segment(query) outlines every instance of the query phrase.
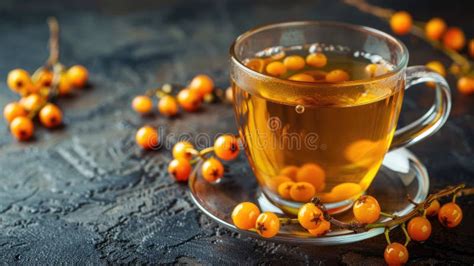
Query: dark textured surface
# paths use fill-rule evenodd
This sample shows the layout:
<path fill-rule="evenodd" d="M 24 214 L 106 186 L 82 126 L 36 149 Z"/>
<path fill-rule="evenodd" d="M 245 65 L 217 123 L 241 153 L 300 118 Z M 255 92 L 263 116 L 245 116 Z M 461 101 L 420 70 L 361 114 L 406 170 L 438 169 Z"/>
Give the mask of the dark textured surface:
<path fill-rule="evenodd" d="M 269 1 L 258 3 L 254 1 L 170 1 L 161 4 L 156 1 L 74 1 L 68 4 L 58 0 L 54 2 L 4 0 L 0 5 L 0 78 L 4 81 L 9 69 L 21 67 L 31 71 L 40 65 L 47 56 L 45 48 L 48 36 L 45 18 L 51 15 L 57 16 L 62 26 L 62 60 L 65 64 L 82 63 L 90 69 L 94 87 L 58 102 L 65 112 L 65 128 L 52 131 L 38 129 L 35 140 L 28 143 L 18 143 L 12 139 L 4 122 L 0 126 L 0 261 L 7 264 L 16 263 L 53 264 L 64 263 L 146 263 L 259 264 L 264 263 L 295 264 L 348 264 L 363 265 L 384 263 L 382 255 L 385 244 L 383 236 L 350 245 L 331 247 L 294 246 L 246 238 L 218 226 L 192 205 L 186 186 L 172 182 L 164 172 L 171 153 L 165 149 L 154 152 L 143 152 L 134 143 L 133 138 L 136 128 L 146 123 L 161 127 L 165 134 L 189 132 L 194 135 L 201 132 L 212 134 L 235 131 L 231 108 L 226 105 L 206 106 L 201 113 L 183 115 L 177 119 L 169 120 L 161 117 L 141 118 L 130 110 L 130 98 L 146 89 L 164 81 L 186 82 L 195 74 L 203 71 L 215 77 L 219 86 L 227 86 L 227 50 L 230 43 L 239 33 L 258 24 L 294 19 L 330 19 L 362 24 L 388 31 L 387 25 L 372 16 L 363 14 L 337 1 Z M 474 97 L 465 97 L 454 92 L 453 112 L 445 128 L 428 140 L 411 148 L 425 163 L 431 176 L 431 189 L 436 190 L 450 184 L 463 182 L 474 186 Z M 472 198 L 460 199 L 465 215 L 464 222 L 455 230 L 444 230 L 435 222 L 432 238 L 422 245 L 414 243 L 410 245 L 410 262 L 431 264 L 442 263 L 474 264 L 473 224 L 474 203 Z M 419 20 L 437 15 L 447 18 L 449 23 L 461 26 L 474 37 L 473 7 L 431 1 L 387 1 L 384 5 L 411 10 Z M 429 89 L 408 93 L 402 116 L 403 121 L 413 120 L 432 101 Z M 411 53 L 411 65 L 424 63 L 436 57 L 446 63 L 448 59 L 418 39 L 403 37 Z M 3 82 L 0 86 L 0 106 L 17 98 Z M 394 232 L 394 239 L 402 239 L 401 234 Z"/>

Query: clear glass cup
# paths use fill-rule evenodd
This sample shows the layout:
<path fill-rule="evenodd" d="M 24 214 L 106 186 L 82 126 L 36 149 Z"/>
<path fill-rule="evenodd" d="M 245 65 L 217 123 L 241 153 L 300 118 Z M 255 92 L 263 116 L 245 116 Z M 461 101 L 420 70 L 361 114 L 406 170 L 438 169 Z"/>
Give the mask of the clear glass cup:
<path fill-rule="evenodd" d="M 234 107 L 238 128 L 248 159 L 263 192 L 275 205 L 292 212 L 304 202 L 287 197 L 278 192 L 278 187 L 287 179 L 280 176 L 293 175 L 290 179 L 295 182 L 304 181 L 319 183 L 322 173 L 324 183 L 317 188 L 315 196 L 321 197 L 330 211 L 337 212 L 346 208 L 369 187 L 388 151 L 414 144 L 434 133 L 445 123 L 451 109 L 451 98 L 449 86 L 443 77 L 423 66 L 408 67 L 408 49 L 397 39 L 383 32 L 366 27 L 335 22 L 302 21 L 268 25 L 251 30 L 238 37 L 230 48 L 230 73 L 233 87 Z M 270 47 L 292 47 L 309 46 L 318 51 L 326 51 L 349 54 L 353 56 L 368 55 L 376 56 L 394 67 L 387 73 L 371 78 L 332 83 L 316 83 L 292 81 L 263 74 L 245 66 L 245 60 Z M 417 120 L 396 130 L 398 119 L 405 90 L 414 85 L 427 82 L 435 84 L 435 101 L 427 113 Z M 377 95 L 388 91 L 386 99 L 380 98 L 372 105 L 344 104 L 327 107 L 322 99 L 350 99 L 356 95 Z M 289 150 L 288 143 L 293 141 L 297 144 Z M 357 175 L 357 181 L 346 182 Z M 314 101 L 306 101 L 309 96 Z"/>

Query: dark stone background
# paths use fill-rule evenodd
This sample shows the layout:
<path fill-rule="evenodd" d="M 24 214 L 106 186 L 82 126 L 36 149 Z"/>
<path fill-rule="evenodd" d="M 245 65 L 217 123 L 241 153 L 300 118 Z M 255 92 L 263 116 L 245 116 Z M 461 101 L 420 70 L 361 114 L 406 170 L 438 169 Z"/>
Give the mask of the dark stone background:
<path fill-rule="evenodd" d="M 333 247 L 293 246 L 243 237 L 219 226 L 194 207 L 185 186 L 171 181 L 165 172 L 170 156 L 170 151 L 143 152 L 134 143 L 134 134 L 137 128 L 146 123 L 161 127 L 165 133 L 203 133 L 235 132 L 231 107 L 221 104 L 206 106 L 200 114 L 183 114 L 180 118 L 169 120 L 162 117 L 141 118 L 130 110 L 131 97 L 157 84 L 170 81 L 184 83 L 200 72 L 210 73 L 221 87 L 228 86 L 227 65 L 227 52 L 230 42 L 240 33 L 259 24 L 279 21 L 309 19 L 336 20 L 362 24 L 389 31 L 388 25 L 378 19 L 336 1 L 195 1 L 177 0 L 167 1 L 137 0 L 67 1 L 2 0 L 0 7 L 0 79 L 5 80 L 9 70 L 18 67 L 32 71 L 46 60 L 48 31 L 45 21 L 50 14 L 57 16 L 62 27 L 61 56 L 65 64 L 81 63 L 90 69 L 93 87 L 58 102 L 65 112 L 65 128 L 51 131 L 38 127 L 35 140 L 28 143 L 18 143 L 12 139 L 4 122 L 0 123 L 0 261 L 5 264 L 112 263 L 143 263 L 264 264 L 382 264 L 385 239 L 381 236 L 355 244 Z M 431 176 L 431 189 L 436 190 L 448 185 L 464 182 L 472 187 L 474 170 L 474 97 L 461 96 L 454 90 L 452 115 L 443 129 L 428 140 L 411 148 L 426 165 Z M 435 222 L 433 236 L 425 244 L 410 243 L 410 263 L 439 264 L 474 264 L 474 203 L 471 197 L 460 200 L 465 214 L 464 222 L 456 229 L 446 231 Z M 445 17 L 450 24 L 463 27 L 470 37 L 474 36 L 473 1 L 392 1 L 376 1 L 383 6 L 410 10 L 417 19 L 426 20 L 433 16 Z M 449 59 L 415 37 L 402 37 L 411 52 L 410 65 L 423 64 L 432 59 L 438 59 L 447 64 Z M 415 90 L 408 93 L 401 121 L 411 121 L 432 102 L 430 89 Z M 2 81 L 0 88 L 0 107 L 17 98 Z M 401 233 L 394 233 L 394 239 L 402 239 Z"/>

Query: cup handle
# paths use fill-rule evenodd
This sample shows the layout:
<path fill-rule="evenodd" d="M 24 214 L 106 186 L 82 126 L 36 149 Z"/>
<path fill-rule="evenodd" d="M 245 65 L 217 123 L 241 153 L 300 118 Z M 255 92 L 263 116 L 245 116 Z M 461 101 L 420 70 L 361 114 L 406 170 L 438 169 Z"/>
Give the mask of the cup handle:
<path fill-rule="evenodd" d="M 435 133 L 441 128 L 448 118 L 451 108 L 451 92 L 446 80 L 440 75 L 424 66 L 413 66 L 406 69 L 406 85 L 405 90 L 419 83 L 432 82 L 436 85 L 435 100 L 432 106 L 421 118 L 397 130 L 396 131 L 389 150 L 391 150 L 412 145 Z"/>

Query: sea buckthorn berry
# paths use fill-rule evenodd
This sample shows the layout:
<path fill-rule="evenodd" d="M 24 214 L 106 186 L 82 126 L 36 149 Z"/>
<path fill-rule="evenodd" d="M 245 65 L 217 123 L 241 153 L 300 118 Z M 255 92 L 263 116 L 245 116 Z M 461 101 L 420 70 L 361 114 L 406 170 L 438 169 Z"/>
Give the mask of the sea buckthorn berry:
<path fill-rule="evenodd" d="M 444 20 L 436 17 L 437 18 L 433 18 L 428 21 L 425 27 L 425 33 L 428 38 L 432 40 L 439 40 L 442 36 L 443 34 L 446 30 L 447 26 Z"/>
<path fill-rule="evenodd" d="M 53 72 L 47 69 L 43 68 L 44 69 L 39 70 L 33 78 L 34 78 L 35 84 L 36 85 L 40 87 L 49 87 L 52 85 L 53 79 Z"/>
<path fill-rule="evenodd" d="M 284 175 L 279 175 L 277 176 L 271 177 L 267 179 L 266 180 L 266 184 L 270 189 L 271 190 L 275 192 L 278 192 L 279 185 L 285 182 L 294 181 L 288 177 Z"/>
<path fill-rule="evenodd" d="M 217 156 L 221 159 L 226 160 L 231 160 L 235 159 L 238 155 L 239 151 L 238 139 L 234 136 L 230 135 L 223 135 L 219 137 L 218 137 L 214 144 L 214 151 Z"/>
<path fill-rule="evenodd" d="M 349 74 L 345 71 L 343 70 L 337 69 L 329 72 L 326 76 L 326 81 L 329 82 L 333 83 L 334 82 L 341 82 L 348 81 L 350 78 Z"/>
<path fill-rule="evenodd" d="M 59 95 L 68 95 L 72 90 L 72 85 L 71 83 L 65 74 L 62 74 L 60 77 L 59 81 L 58 88 Z"/>
<path fill-rule="evenodd" d="M 347 182 L 348 183 L 343 183 L 336 186 L 332 188 L 331 192 L 326 194 L 325 197 L 321 197 L 321 199 L 325 202 L 336 202 L 348 199 L 354 197 L 362 192 L 362 188 L 359 184 L 355 183 L 351 183 Z"/>
<path fill-rule="evenodd" d="M 272 55 L 270 57 L 271 60 L 282 60 L 286 55 L 287 54 L 283 51 L 279 51 L 279 52 Z"/>
<path fill-rule="evenodd" d="M 31 119 L 27 117 L 15 117 L 10 124 L 10 130 L 13 136 L 17 139 L 21 141 L 25 141 L 31 138 L 34 132 L 34 125 Z"/>
<path fill-rule="evenodd" d="M 471 57 L 474 58 L 474 39 L 472 39 L 469 41 L 468 48 L 468 52 Z"/>
<path fill-rule="evenodd" d="M 136 143 L 140 146 L 145 149 L 153 149 L 157 147 L 159 142 L 158 138 L 158 134 L 157 130 L 150 126 L 144 126 L 138 130 L 135 137 Z"/>
<path fill-rule="evenodd" d="M 213 183 L 219 180 L 223 176 L 224 172 L 224 167 L 222 163 L 218 160 L 212 157 L 208 159 L 203 163 L 201 170 L 203 178 L 207 181 Z"/>
<path fill-rule="evenodd" d="M 246 66 L 251 69 L 258 72 L 262 73 L 264 69 L 265 65 L 265 60 L 258 58 L 253 58 L 251 59 L 250 59 L 245 62 L 244 61 L 245 66 Z"/>
<path fill-rule="evenodd" d="M 256 230 L 259 235 L 265 238 L 270 238 L 276 235 L 278 232 L 280 228 L 280 221 L 278 217 L 273 213 L 269 212 L 265 212 L 260 214 L 257 218 L 255 225 Z"/>
<path fill-rule="evenodd" d="M 296 74 L 288 78 L 288 79 L 293 81 L 308 82 L 315 82 L 315 80 L 311 75 L 303 73 L 299 73 L 301 74 Z"/>
<path fill-rule="evenodd" d="M 212 92 L 214 88 L 214 83 L 212 79 L 209 76 L 201 74 L 194 77 L 191 82 L 189 86 L 189 89 L 195 92 L 201 97 L 203 97 L 208 94 Z"/>
<path fill-rule="evenodd" d="M 390 266 L 396 266 L 403 265 L 408 261 L 409 255 L 408 251 L 405 246 L 399 243 L 395 242 L 388 245 L 387 246 L 384 252 L 384 258 L 386 263 Z"/>
<path fill-rule="evenodd" d="M 301 226 L 308 230 L 313 229 L 315 229 L 321 225 L 321 223 L 324 219 L 324 217 L 323 213 L 315 204 L 311 203 L 307 203 L 300 207 L 300 208 L 298 212 L 298 220 Z"/>
<path fill-rule="evenodd" d="M 387 73 L 387 68 L 384 66 L 380 64 L 368 64 L 365 69 L 365 70 L 367 74 L 370 78 L 376 77 L 384 74 Z"/>
<path fill-rule="evenodd" d="M 66 73 L 68 80 L 72 87 L 80 88 L 84 87 L 87 83 L 88 79 L 88 71 L 84 66 L 80 65 L 74 65 L 68 69 Z"/>
<path fill-rule="evenodd" d="M 299 169 L 299 167 L 291 165 L 285 167 L 280 170 L 280 175 L 283 175 L 288 177 L 294 181 L 296 180 L 297 173 Z"/>
<path fill-rule="evenodd" d="M 284 64 L 278 61 L 276 61 L 269 63 L 266 67 L 266 71 L 269 75 L 274 76 L 280 76 L 286 73 L 287 70 Z"/>
<path fill-rule="evenodd" d="M 25 110 L 30 111 L 36 110 L 40 108 L 45 104 L 46 100 L 38 94 L 31 94 L 27 96 L 20 99 L 19 103 L 22 105 Z"/>
<path fill-rule="evenodd" d="M 172 153 L 174 158 L 177 159 L 182 159 L 191 160 L 192 158 L 192 152 L 189 150 L 194 149 L 194 147 L 190 142 L 186 141 L 180 141 L 173 146 Z"/>
<path fill-rule="evenodd" d="M 437 215 L 440 208 L 440 204 L 438 200 L 433 200 L 430 204 L 428 208 L 426 208 L 426 215 L 429 216 L 433 216 Z"/>
<path fill-rule="evenodd" d="M 324 189 L 325 179 L 325 172 L 322 168 L 322 167 L 317 164 L 313 163 L 307 163 L 298 169 L 296 176 L 296 181 L 299 182 L 307 182 L 313 185 L 314 189 L 318 192 L 323 190 Z"/>
<path fill-rule="evenodd" d="M 174 159 L 169 163 L 168 167 L 168 171 L 170 175 L 174 177 L 176 181 L 182 182 L 183 181 L 187 181 L 192 170 L 192 166 L 188 160 L 180 159 Z"/>
<path fill-rule="evenodd" d="M 465 76 L 460 78 L 457 83 L 457 87 L 459 92 L 466 95 L 473 94 L 474 92 L 474 78 L 468 77 Z"/>
<path fill-rule="evenodd" d="M 313 229 L 309 229 L 308 231 L 311 235 L 319 237 L 318 236 L 326 235 L 325 234 L 330 230 L 331 224 L 331 223 L 325 220 L 322 220 L 319 226 Z"/>
<path fill-rule="evenodd" d="M 444 77 L 446 76 L 446 70 L 443 64 L 439 61 L 434 60 L 436 61 L 431 61 L 426 64 L 426 67 L 433 71 L 437 72 L 439 74 Z"/>
<path fill-rule="evenodd" d="M 311 200 L 314 196 L 316 192 L 315 188 L 311 183 L 305 182 L 296 182 L 298 183 L 294 184 L 290 190 L 290 196 L 292 200 L 299 202 L 307 202 Z"/>
<path fill-rule="evenodd" d="M 461 222 L 463 217 L 463 213 L 461 209 L 456 203 L 451 202 L 443 205 L 440 209 L 438 213 L 438 219 L 441 224 L 446 227 L 451 228 L 456 227 Z"/>
<path fill-rule="evenodd" d="M 255 227 L 256 222 L 259 215 L 260 215 L 260 211 L 258 207 L 253 203 L 249 202 L 243 202 L 239 204 L 234 208 L 231 216 L 234 224 L 237 228 L 244 230 L 248 230 Z"/>
<path fill-rule="evenodd" d="M 8 87 L 12 90 L 16 92 L 20 92 L 28 89 L 32 84 L 32 82 L 30 76 L 28 72 L 22 69 L 14 69 L 8 73 L 7 82 Z"/>
<path fill-rule="evenodd" d="M 290 193 L 291 189 L 296 183 L 292 181 L 286 181 L 279 184 L 278 189 L 278 194 L 284 199 L 291 199 L 291 197 Z"/>
<path fill-rule="evenodd" d="M 299 70 L 303 69 L 305 66 L 305 60 L 303 57 L 296 55 L 286 57 L 283 61 L 283 63 L 288 70 L 296 71 Z"/>
<path fill-rule="evenodd" d="M 411 30 L 412 24 L 412 18 L 410 14 L 408 12 L 404 11 L 401 11 L 394 13 L 390 19 L 390 25 L 393 32 L 397 34 L 402 35 L 406 34 Z"/>
<path fill-rule="evenodd" d="M 201 100 L 200 95 L 199 95 L 194 91 L 189 90 L 191 89 L 183 89 L 178 93 L 177 98 L 178 102 L 181 107 L 185 110 L 189 112 L 193 112 L 198 110 L 201 104 Z"/>
<path fill-rule="evenodd" d="M 430 221 L 424 217 L 416 217 L 412 219 L 411 219 L 407 227 L 408 233 L 411 238 L 412 239 L 416 241 L 424 241 L 428 239 L 431 234 L 431 230 L 432 230 Z"/>
<path fill-rule="evenodd" d="M 228 87 L 225 91 L 225 97 L 228 102 L 233 102 L 234 100 L 233 91 L 232 87 Z"/>
<path fill-rule="evenodd" d="M 62 122 L 62 116 L 63 118 L 62 112 L 59 107 L 53 104 L 49 103 L 44 106 L 40 111 L 39 116 L 40 121 L 45 127 L 49 128 L 53 128 L 61 124 Z"/>
<path fill-rule="evenodd" d="M 314 67 L 324 67 L 327 63 L 327 57 L 322 53 L 310 53 L 306 58 L 306 63 L 311 66 Z"/>
<path fill-rule="evenodd" d="M 466 40 L 465 42 L 465 37 L 464 33 L 460 28 L 456 27 L 449 27 L 443 36 L 443 44 L 448 48 L 455 50 L 460 50 L 464 47 Z"/>
<path fill-rule="evenodd" d="M 27 112 L 23 107 L 22 105 L 16 102 L 11 102 L 13 103 L 8 103 L 4 108 L 3 113 L 4 117 L 9 124 L 13 119 L 14 119 L 17 117 L 27 116 Z"/>
<path fill-rule="evenodd" d="M 380 216 L 381 210 L 378 201 L 374 197 L 365 195 L 360 197 L 354 204 L 353 209 L 354 216 L 357 221 L 361 223 L 368 224 L 372 223 L 378 220 Z"/>
<path fill-rule="evenodd" d="M 174 116 L 178 113 L 178 105 L 176 100 L 174 97 L 167 95 L 166 95 L 159 100 L 158 105 L 158 109 L 160 113 L 169 117 Z"/>
<path fill-rule="evenodd" d="M 138 113 L 142 114 L 146 114 L 150 113 L 153 107 L 153 103 L 151 98 L 147 96 L 143 95 L 141 95 L 134 97 L 134 99 L 132 101 L 132 108 Z"/>

